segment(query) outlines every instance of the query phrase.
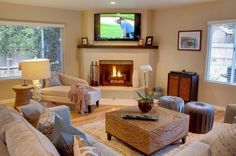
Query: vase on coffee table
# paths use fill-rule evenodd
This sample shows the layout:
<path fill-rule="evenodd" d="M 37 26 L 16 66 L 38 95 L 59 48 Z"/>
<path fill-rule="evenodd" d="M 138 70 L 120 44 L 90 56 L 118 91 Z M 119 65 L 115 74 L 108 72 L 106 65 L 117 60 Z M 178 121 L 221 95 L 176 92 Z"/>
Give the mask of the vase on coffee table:
<path fill-rule="evenodd" d="M 138 106 L 141 112 L 146 113 L 150 111 L 152 110 L 150 109 L 152 109 L 154 104 L 154 100 L 150 100 L 149 98 L 149 100 L 139 99 L 138 102 Z"/>

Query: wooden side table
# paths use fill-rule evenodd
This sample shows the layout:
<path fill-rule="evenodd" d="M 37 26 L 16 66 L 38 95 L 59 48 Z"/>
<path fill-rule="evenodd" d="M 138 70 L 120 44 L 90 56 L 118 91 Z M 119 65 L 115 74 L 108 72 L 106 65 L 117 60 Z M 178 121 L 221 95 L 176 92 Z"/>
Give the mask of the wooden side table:
<path fill-rule="evenodd" d="M 15 87 L 14 85 L 12 89 L 15 91 L 16 95 L 15 100 L 15 108 L 19 106 L 21 106 L 29 103 L 30 99 L 32 98 L 32 94 L 31 90 L 34 88 L 33 85 L 21 86 L 23 85 L 16 85 Z"/>

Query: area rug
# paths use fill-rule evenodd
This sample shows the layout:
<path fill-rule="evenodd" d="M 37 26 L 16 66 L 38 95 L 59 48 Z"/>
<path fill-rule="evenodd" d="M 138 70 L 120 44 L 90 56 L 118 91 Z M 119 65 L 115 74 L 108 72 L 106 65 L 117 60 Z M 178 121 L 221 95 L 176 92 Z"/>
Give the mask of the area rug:
<path fill-rule="evenodd" d="M 90 135 L 96 139 L 96 140 L 105 144 L 122 155 L 125 156 L 138 156 L 142 155 L 142 154 L 135 150 L 131 148 L 122 142 L 117 139 L 113 137 L 112 136 L 112 140 L 110 141 L 107 140 L 107 136 L 105 132 L 105 121 L 103 120 L 80 126 L 76 127 L 78 128 L 82 131 Z M 198 139 L 204 135 L 205 134 L 201 134 L 189 133 L 185 144 L 177 143 L 170 145 L 160 150 L 153 154 L 153 156 L 173 156 L 185 148 L 190 144 Z M 213 128 L 213 129 L 218 128 L 222 125 L 221 124 L 220 122 L 215 122 Z"/>

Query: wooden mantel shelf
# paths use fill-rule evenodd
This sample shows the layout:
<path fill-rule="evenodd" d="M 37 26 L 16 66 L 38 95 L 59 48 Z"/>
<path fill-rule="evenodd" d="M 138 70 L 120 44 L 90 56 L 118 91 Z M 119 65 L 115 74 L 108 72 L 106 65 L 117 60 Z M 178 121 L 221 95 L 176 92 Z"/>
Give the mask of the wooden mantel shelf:
<path fill-rule="evenodd" d="M 158 46 L 157 45 L 151 46 L 144 46 L 128 45 L 78 45 L 77 48 L 101 48 L 105 49 L 103 48 L 108 49 L 158 49 Z"/>

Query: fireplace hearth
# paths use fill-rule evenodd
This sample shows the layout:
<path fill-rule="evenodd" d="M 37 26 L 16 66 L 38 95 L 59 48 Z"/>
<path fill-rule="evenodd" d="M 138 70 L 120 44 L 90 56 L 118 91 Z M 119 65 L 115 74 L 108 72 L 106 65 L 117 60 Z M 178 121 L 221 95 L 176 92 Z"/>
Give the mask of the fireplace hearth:
<path fill-rule="evenodd" d="M 100 71 L 99 69 L 100 85 L 103 86 L 132 86 L 132 81 L 133 65 L 133 61 L 131 60 L 101 60 L 99 61 L 99 65 Z"/>

